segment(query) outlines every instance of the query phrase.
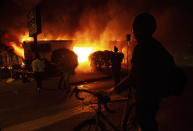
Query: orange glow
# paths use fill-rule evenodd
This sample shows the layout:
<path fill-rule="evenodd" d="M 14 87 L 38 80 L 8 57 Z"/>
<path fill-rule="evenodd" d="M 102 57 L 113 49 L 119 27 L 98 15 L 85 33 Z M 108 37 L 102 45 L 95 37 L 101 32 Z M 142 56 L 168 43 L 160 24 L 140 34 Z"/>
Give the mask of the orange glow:
<path fill-rule="evenodd" d="M 73 50 L 78 56 L 78 61 L 79 63 L 86 62 L 88 61 L 88 57 L 94 50 L 94 48 L 92 47 L 74 47 Z"/>
<path fill-rule="evenodd" d="M 102 34 L 101 37 L 102 38 L 97 38 L 96 39 L 95 34 L 91 33 L 92 31 L 88 29 L 83 30 L 85 31 L 79 31 L 75 33 L 74 37 L 71 37 L 59 34 L 47 34 L 43 33 L 38 35 L 38 39 L 39 41 L 42 40 L 73 40 L 73 46 L 72 50 L 77 54 L 78 58 L 78 68 L 77 66 L 76 71 L 86 72 L 90 72 L 91 70 L 90 66 L 89 55 L 95 51 L 97 51 L 101 50 L 101 51 L 110 49 L 108 44 L 106 44 L 108 41 L 108 39 L 106 35 Z M 24 48 L 23 50 L 22 46 L 18 46 L 17 44 L 11 44 L 11 45 L 14 49 L 14 51 L 15 53 L 23 58 L 24 58 Z M 20 37 L 19 37 L 22 44 L 25 41 L 33 41 L 33 37 L 29 37 L 29 36 L 27 32 L 23 34 L 20 34 Z"/>
<path fill-rule="evenodd" d="M 25 64 L 22 60 L 21 67 L 24 68 L 25 66 Z"/>
<path fill-rule="evenodd" d="M 78 61 L 79 63 L 77 69 L 76 67 L 76 71 L 81 72 L 88 72 L 92 71 L 90 66 L 89 55 L 94 52 L 100 50 L 104 50 L 109 48 L 104 46 L 106 45 L 106 43 L 105 45 L 103 41 L 93 41 L 89 39 L 90 37 L 89 36 L 85 37 L 81 37 L 85 39 L 83 39 L 75 37 L 76 41 L 75 39 L 73 45 L 74 45 L 73 50 L 77 55 L 78 57 Z"/>
<path fill-rule="evenodd" d="M 13 42 L 11 42 L 9 43 L 12 48 L 14 49 L 14 53 L 19 56 L 23 58 L 24 58 L 24 51 L 23 47 L 19 46 L 15 43 Z"/>
<path fill-rule="evenodd" d="M 72 38 L 71 39 L 65 36 L 62 36 L 54 37 L 54 34 L 53 36 L 51 35 L 47 35 L 45 36 L 44 34 L 40 34 L 39 36 L 38 34 L 38 40 L 45 40 L 43 41 L 50 40 L 71 40 Z M 29 37 L 29 34 L 27 33 L 23 33 L 25 34 L 20 34 L 20 38 L 19 36 L 20 40 L 19 38 L 20 42 L 24 43 L 22 42 L 26 41 L 33 41 L 33 37 Z"/>
<path fill-rule="evenodd" d="M 24 34 L 26 35 L 22 35 L 20 38 L 21 43 L 22 42 L 27 41 L 32 41 L 33 39 L 31 36 L 30 38 L 28 34 Z"/>

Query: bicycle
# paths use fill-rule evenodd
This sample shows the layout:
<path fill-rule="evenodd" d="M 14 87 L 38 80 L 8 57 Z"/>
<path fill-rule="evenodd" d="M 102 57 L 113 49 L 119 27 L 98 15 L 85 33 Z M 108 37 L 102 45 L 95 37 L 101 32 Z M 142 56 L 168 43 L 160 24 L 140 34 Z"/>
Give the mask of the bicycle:
<path fill-rule="evenodd" d="M 85 92 L 91 94 L 97 98 L 97 102 L 83 103 L 84 105 L 97 104 L 97 106 L 96 108 L 92 107 L 93 108 L 95 112 L 95 116 L 82 122 L 76 126 L 73 130 L 74 131 L 85 131 L 87 128 L 87 131 L 107 131 L 106 125 L 103 123 L 105 122 L 110 126 L 113 131 L 136 131 L 140 130 L 140 129 L 136 123 L 136 117 L 132 114 L 135 110 L 135 102 L 133 103 L 129 106 L 129 96 L 128 99 L 124 99 L 110 100 L 110 97 L 109 97 L 98 92 L 93 92 L 89 90 L 83 89 L 78 89 L 76 86 L 72 92 L 72 96 L 75 93 L 76 98 L 83 101 L 84 99 L 85 98 L 81 98 L 79 95 L 80 92 Z M 109 109 L 109 108 L 107 104 L 109 103 L 113 103 L 114 102 L 127 102 L 123 119 L 121 121 L 121 125 L 118 127 L 115 126 L 104 114 L 102 110 L 102 105 L 104 106 L 104 110 L 111 113 L 113 113 L 116 111 Z"/>

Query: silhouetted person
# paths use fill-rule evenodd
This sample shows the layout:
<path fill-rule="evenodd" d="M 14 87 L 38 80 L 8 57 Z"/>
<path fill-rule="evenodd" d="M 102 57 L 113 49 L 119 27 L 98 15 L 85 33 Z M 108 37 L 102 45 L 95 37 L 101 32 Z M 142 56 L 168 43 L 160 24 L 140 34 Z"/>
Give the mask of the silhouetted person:
<path fill-rule="evenodd" d="M 135 37 L 137 41 L 137 45 L 134 49 L 131 62 L 132 66 L 131 75 L 124 81 L 128 87 L 132 84 L 136 89 L 136 115 L 137 121 L 143 131 L 158 131 L 158 126 L 156 120 L 156 114 L 158 111 L 161 97 L 160 92 L 164 86 L 166 86 L 169 79 L 168 75 L 172 66 L 174 63 L 173 58 L 158 41 L 153 38 L 152 35 L 156 29 L 156 22 L 153 16 L 147 13 L 144 13 L 137 16 L 136 17 L 133 23 L 133 32 Z M 119 86 L 115 87 L 115 91 L 121 90 Z"/>
<path fill-rule="evenodd" d="M 168 79 L 167 78 L 171 65 L 175 63 L 173 59 L 173 58 L 163 46 L 156 40 L 151 36 L 155 32 L 156 28 L 156 22 L 153 16 L 147 13 L 144 13 L 139 15 L 135 18 L 133 25 L 133 32 L 135 37 L 137 41 L 137 45 L 134 50 L 132 59 L 131 64 L 132 62 L 132 71 L 131 73 L 133 78 L 135 82 L 136 90 L 136 103 L 137 101 L 136 107 L 137 119 L 142 129 L 142 131 L 156 131 L 158 130 L 158 126 L 156 120 L 156 113 L 158 112 L 160 101 L 160 96 L 159 94 L 161 90 L 166 84 Z"/>
<path fill-rule="evenodd" d="M 120 82 L 120 78 L 121 64 L 123 58 L 122 54 L 118 53 L 118 49 L 115 45 L 114 47 L 114 54 L 113 52 L 111 60 L 112 64 L 112 71 L 113 77 L 115 84 L 115 85 L 119 83 Z"/>
<path fill-rule="evenodd" d="M 42 83 L 43 75 L 45 67 L 45 66 L 44 62 L 40 59 L 40 57 L 38 53 L 36 53 L 35 56 L 35 58 L 32 62 L 32 68 L 34 75 L 35 80 L 36 80 L 37 88 L 38 94 L 39 92 L 42 87 Z"/>

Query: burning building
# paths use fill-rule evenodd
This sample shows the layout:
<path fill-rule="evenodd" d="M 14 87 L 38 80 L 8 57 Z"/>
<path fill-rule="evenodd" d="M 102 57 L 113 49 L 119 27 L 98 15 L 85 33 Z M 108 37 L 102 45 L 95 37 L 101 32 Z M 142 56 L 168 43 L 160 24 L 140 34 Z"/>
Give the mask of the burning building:
<path fill-rule="evenodd" d="M 165 0 L 155 2 L 151 0 L 149 2 L 141 0 L 140 1 L 116 0 L 113 1 L 109 0 L 105 0 L 97 1 L 99 0 L 85 1 L 68 1 L 54 0 L 56 1 L 48 0 L 35 0 L 24 1 L 15 0 L 11 1 L 6 1 L 1 3 L 2 20 L 1 21 L 0 30 L 9 32 L 7 34 L 12 34 L 14 38 L 21 43 L 25 40 L 29 39 L 28 34 L 26 18 L 26 12 L 27 12 L 36 5 L 40 4 L 41 8 L 42 28 L 42 33 L 38 36 L 38 40 L 46 38 L 54 40 L 79 40 L 83 39 L 86 40 L 86 46 L 85 43 L 76 45 L 76 47 L 94 47 L 91 51 L 102 50 L 111 50 L 113 49 L 105 46 L 104 41 L 117 40 L 124 41 L 126 34 L 131 33 L 132 23 L 136 15 L 142 12 L 148 12 L 152 14 L 156 18 L 157 22 L 157 32 L 155 32 L 155 38 L 159 40 L 169 51 L 171 51 L 179 62 L 179 63 L 183 63 L 185 59 L 192 58 L 192 51 L 190 51 L 189 44 L 192 46 L 192 39 L 191 35 L 193 30 L 192 29 L 192 9 L 189 2 L 181 1 L 173 1 L 169 2 Z M 89 41 L 97 41 L 98 44 L 94 44 Z M 190 59 L 186 62 L 192 63 L 192 59 Z M 13 44 L 15 50 L 18 47 Z M 25 35 L 25 38 L 20 38 Z M 123 53 L 126 50 L 123 48 Z M 17 55 L 22 57 L 21 55 L 17 54 Z M 77 48 L 74 50 L 81 49 Z M 118 49 L 121 51 L 121 48 Z"/>
<path fill-rule="evenodd" d="M 62 48 L 66 48 L 72 50 L 73 46 L 72 45 L 72 40 L 40 40 L 42 41 L 38 41 L 38 51 L 42 59 L 43 58 L 44 58 L 48 60 L 49 61 L 51 61 L 51 54 L 54 50 Z M 28 41 L 23 43 L 24 53 L 25 60 L 29 60 L 30 61 L 34 59 L 34 43 L 32 41 Z"/>
<path fill-rule="evenodd" d="M 113 50 L 113 46 L 116 45 L 120 50 L 120 52 L 126 53 L 125 45 L 128 44 L 124 41 L 108 41 L 103 44 L 107 47 L 102 46 L 98 46 L 100 45 L 95 43 L 90 42 L 90 43 L 74 40 L 41 40 L 39 41 L 38 42 L 38 51 L 41 57 L 41 58 L 45 59 L 49 62 L 52 63 L 51 56 L 53 52 L 54 51 L 58 49 L 65 48 L 73 51 L 77 54 L 78 58 L 79 66 L 78 64 L 78 69 L 83 70 L 90 70 L 90 66 L 89 57 L 90 54 L 96 51 L 111 50 Z M 31 62 L 34 58 L 34 43 L 31 41 L 27 41 L 23 43 L 24 53 L 24 55 L 26 66 L 30 67 Z M 126 60 L 123 61 L 126 62 Z M 86 66 L 87 68 L 84 67 Z M 126 57 L 126 54 L 125 55 Z"/>
<path fill-rule="evenodd" d="M 4 66 L 8 67 L 12 67 L 14 65 L 21 65 L 22 63 L 22 58 L 16 55 L 13 51 L 13 50 L 7 48 L 6 50 L 0 50 L 0 66 L 2 67 L 6 67 Z"/>
<path fill-rule="evenodd" d="M 0 78 L 5 78 L 12 77 L 12 69 L 15 67 L 21 67 L 23 60 L 23 59 L 15 54 L 12 49 L 6 48 L 3 49 L 5 50 L 0 50 Z"/>

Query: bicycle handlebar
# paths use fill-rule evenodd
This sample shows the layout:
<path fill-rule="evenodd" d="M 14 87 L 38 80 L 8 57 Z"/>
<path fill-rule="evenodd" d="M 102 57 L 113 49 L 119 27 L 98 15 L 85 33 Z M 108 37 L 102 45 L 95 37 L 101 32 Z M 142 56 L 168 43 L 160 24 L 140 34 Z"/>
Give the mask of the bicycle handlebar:
<path fill-rule="evenodd" d="M 80 92 L 84 92 L 89 93 L 98 98 L 97 99 L 97 100 L 99 104 L 103 104 L 104 107 L 107 112 L 113 113 L 116 111 L 109 109 L 109 108 L 107 104 L 109 101 L 110 103 L 110 97 L 106 95 L 102 95 L 104 94 L 98 92 L 94 92 L 84 89 L 79 89 L 76 87 L 75 87 L 72 92 L 71 95 L 71 96 L 75 93 L 76 98 L 80 100 L 84 100 L 84 98 L 80 97 L 79 94 Z"/>

